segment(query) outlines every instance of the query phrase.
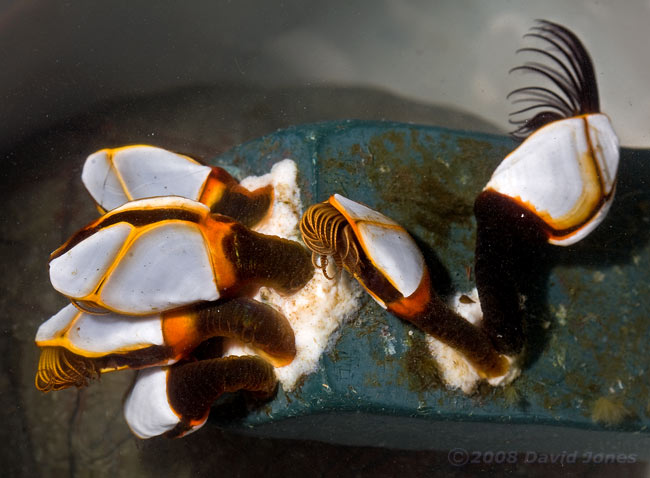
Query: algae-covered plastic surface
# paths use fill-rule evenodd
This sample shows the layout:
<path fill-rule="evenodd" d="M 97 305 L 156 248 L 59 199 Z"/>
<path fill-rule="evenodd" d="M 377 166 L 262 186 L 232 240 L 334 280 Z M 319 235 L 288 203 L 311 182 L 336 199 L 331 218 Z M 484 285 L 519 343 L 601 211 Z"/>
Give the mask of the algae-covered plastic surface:
<path fill-rule="evenodd" d="M 563 443 L 562 430 L 621 431 L 638 436 L 637 444 L 647 451 L 650 416 L 647 343 L 650 338 L 650 254 L 648 242 L 650 229 L 650 157 L 646 151 L 622 150 L 617 196 L 607 220 L 585 241 L 568 248 L 552 247 L 531 266 L 532 283 L 521 285 L 525 293 L 527 350 L 523 375 L 510 386 L 493 388 L 484 385 L 471 397 L 444 387 L 426 348 L 423 334 L 366 299 L 359 311 L 351 316 L 331 350 L 323 355 L 318 372 L 306 377 L 295 391 L 280 393 L 271 403 L 238 419 L 223 417 L 212 421 L 262 434 L 322 439 L 337 442 L 419 448 L 439 447 L 456 436 L 485 438 L 485 434 L 511 443 L 516 435 L 527 435 L 529 443 L 538 443 L 543 434 L 534 438 L 533 424 L 555 437 L 547 446 L 552 449 Z M 508 138 L 422 126 L 380 122 L 345 121 L 293 127 L 241 145 L 214 160 L 214 164 L 228 165 L 246 173 L 262 173 L 285 156 L 298 162 L 303 203 L 309 205 L 337 192 L 380 210 L 405 226 L 424 250 L 441 294 L 471 290 L 475 232 L 472 202 L 502 158 L 517 145 Z M 500 424 L 527 425 L 524 429 Z"/>

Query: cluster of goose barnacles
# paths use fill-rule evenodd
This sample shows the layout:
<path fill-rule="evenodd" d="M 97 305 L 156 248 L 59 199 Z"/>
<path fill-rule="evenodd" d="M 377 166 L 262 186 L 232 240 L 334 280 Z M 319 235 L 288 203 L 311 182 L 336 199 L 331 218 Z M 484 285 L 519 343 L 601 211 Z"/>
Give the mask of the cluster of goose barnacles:
<path fill-rule="evenodd" d="M 477 323 L 468 322 L 436 295 L 423 254 L 404 228 L 383 214 L 338 194 L 308 208 L 299 223 L 304 244 L 254 231 L 273 206 L 274 188 L 245 189 L 222 168 L 205 166 L 188 157 L 149 146 L 134 146 L 100 151 L 88 157 L 81 178 L 103 215 L 80 230 L 50 256 L 50 276 L 53 287 L 70 300 L 70 304 L 40 326 L 35 341 L 42 350 L 35 383 L 42 392 L 84 385 L 107 370 L 141 369 L 125 403 L 125 417 L 132 431 L 140 437 L 181 436 L 205 424 L 212 403 L 224 392 L 243 390 L 271 398 L 278 383 L 273 369 L 291 363 L 297 353 L 293 330 L 283 313 L 252 298 L 262 285 L 287 296 L 303 288 L 316 271 L 335 281 L 343 268 L 354 277 L 380 306 L 457 351 L 479 377 L 495 385 L 516 378 L 517 362 L 524 345 L 517 269 L 523 261 L 535 260 L 533 252 L 550 244 L 565 246 L 582 240 L 604 219 L 613 200 L 619 159 L 618 140 L 607 117 L 600 112 L 595 74 L 587 51 L 574 33 L 554 23 L 540 20 L 527 36 L 543 41 L 545 48 L 524 48 L 551 63 L 529 62 L 516 69 L 540 74 L 550 86 L 520 88 L 511 95 L 526 106 L 512 114 L 521 145 L 505 158 L 475 201 L 477 232 L 474 270 L 482 317 Z M 233 338 L 251 346 L 256 355 L 225 356 L 215 337 Z M 332 261 L 338 268 L 336 275 L 328 272 Z"/>

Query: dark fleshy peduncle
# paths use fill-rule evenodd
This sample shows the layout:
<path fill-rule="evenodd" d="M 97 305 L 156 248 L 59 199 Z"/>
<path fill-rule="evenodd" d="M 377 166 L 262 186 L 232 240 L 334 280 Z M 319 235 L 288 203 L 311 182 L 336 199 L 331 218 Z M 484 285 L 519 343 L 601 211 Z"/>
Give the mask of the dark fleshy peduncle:
<path fill-rule="evenodd" d="M 522 286 L 535 263 L 542 248 L 546 245 L 548 236 L 545 230 L 545 223 L 533 213 L 516 203 L 506 196 L 490 190 L 480 193 L 475 202 L 474 210 L 477 222 L 477 234 L 475 256 L 475 268 L 476 284 L 483 314 L 482 327 L 489 336 L 498 352 L 506 354 L 519 354 L 524 347 L 523 323 L 523 313 L 520 302 Z"/>
<path fill-rule="evenodd" d="M 294 293 L 304 286 L 312 277 L 314 272 L 310 254 L 300 243 L 275 236 L 265 235 L 252 231 L 241 225 L 234 225 L 233 233 L 224 240 L 224 250 L 230 261 L 234 264 L 240 281 L 255 286 L 266 286 L 272 288 L 281 293 Z"/>
<path fill-rule="evenodd" d="M 259 357 L 253 356 L 219 358 L 192 362 L 179 363 L 169 368 L 167 380 L 167 392 L 169 403 L 177 414 L 181 416 L 183 420 L 200 420 L 206 416 L 213 402 L 224 393 L 245 390 L 270 394 L 274 391 L 276 384 L 276 379 L 273 368 L 269 363 Z"/>
<path fill-rule="evenodd" d="M 252 227 L 262 220 L 267 214 L 273 200 L 273 190 L 272 186 L 267 186 L 253 191 L 249 191 L 235 183 L 225 191 L 221 200 L 214 205 L 211 212 L 220 214 L 235 218 L 239 222 L 248 227 Z"/>
<path fill-rule="evenodd" d="M 414 317 L 405 318 L 427 334 L 432 336 L 461 353 L 484 377 L 489 378 L 501 376 L 507 372 L 509 365 L 506 359 L 497 352 L 488 336 L 484 330 L 472 324 L 451 310 L 433 291 L 430 300 L 424 313 Z"/>
<path fill-rule="evenodd" d="M 197 325 L 201 337 L 229 337 L 250 345 L 266 353 L 273 359 L 284 364 L 288 363 L 294 358 L 296 353 L 294 332 L 287 319 L 282 314 L 272 307 L 249 298 L 238 298 L 214 304 L 210 303 L 196 305 Z"/>

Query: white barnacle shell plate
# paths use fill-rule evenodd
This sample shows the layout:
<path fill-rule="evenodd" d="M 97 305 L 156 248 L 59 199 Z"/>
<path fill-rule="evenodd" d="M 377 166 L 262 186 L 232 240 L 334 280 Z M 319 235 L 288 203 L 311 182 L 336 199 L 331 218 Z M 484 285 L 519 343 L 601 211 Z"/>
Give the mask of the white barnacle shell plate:
<path fill-rule="evenodd" d="M 211 301 L 219 298 L 209 247 L 198 223 L 182 218 L 179 213 L 190 212 L 201 218 L 210 213 L 206 205 L 178 197 L 160 197 L 131 202 L 110 212 L 88 229 L 89 235 L 65 251 L 65 244 L 62 252 L 50 261 L 50 279 L 55 289 L 76 301 L 84 302 L 124 315 L 147 315 L 203 300 Z M 147 224 L 146 215 L 154 212 L 163 216 Z M 145 219 L 144 224 L 137 226 L 130 222 L 139 217 Z"/>
<path fill-rule="evenodd" d="M 78 244 L 66 253 L 56 258 L 50 262 L 50 279 L 55 288 L 60 292 L 70 297 L 83 297 L 93 292 L 106 273 L 110 269 L 131 233 L 134 227 L 124 221 L 99 230 L 94 234 Z"/>
<path fill-rule="evenodd" d="M 96 357 L 114 353 L 123 353 L 156 345 L 164 345 L 161 316 L 157 315 L 142 317 L 132 317 L 110 313 L 102 315 L 93 315 L 79 310 L 71 304 L 66 306 L 40 326 L 36 335 L 36 344 L 41 347 L 50 346 L 61 346 L 74 353 L 87 357 Z"/>
<path fill-rule="evenodd" d="M 340 195 L 336 194 L 330 198 L 330 202 L 337 210 L 343 214 L 351 225 L 364 251 L 372 262 L 377 268 L 404 297 L 408 297 L 414 293 L 420 284 L 424 275 L 425 265 L 423 256 L 412 238 L 399 224 L 384 215 L 361 204 L 348 199 Z"/>
<path fill-rule="evenodd" d="M 153 367 L 139 371 L 135 382 L 124 403 L 124 413 L 126 421 L 132 432 L 137 436 L 144 439 L 164 434 L 174 428 L 181 420 L 170 406 L 167 395 L 167 375 L 169 368 Z"/>
<path fill-rule="evenodd" d="M 619 158 L 619 146 L 618 139 L 607 116 L 600 114 L 591 114 L 552 122 L 536 131 L 514 151 L 504 159 L 494 172 L 485 189 L 490 189 L 510 197 L 533 212 L 547 224 L 552 231 L 549 242 L 558 245 L 570 245 L 584 238 L 604 219 L 613 199 L 615 188 Z"/>
<path fill-rule="evenodd" d="M 191 199 L 198 200 L 212 168 L 200 164 L 191 158 L 159 148 L 145 145 L 135 145 L 113 149 L 103 149 L 92 154 L 87 158 L 82 171 L 82 181 L 94 200 L 106 211 L 114 209 L 129 201 L 150 197 L 174 195 Z"/>
<path fill-rule="evenodd" d="M 102 286 L 100 295 L 103 302 L 112 308 L 140 314 L 186 304 L 189 296 L 191 302 L 198 300 L 214 300 L 218 298 L 208 250 L 200 230 L 192 223 L 171 222 L 145 231 L 130 244 L 124 258 L 118 262 Z M 213 289 L 204 290 L 209 296 L 197 295 L 196 287 L 206 289 L 200 284 L 210 284 Z"/>

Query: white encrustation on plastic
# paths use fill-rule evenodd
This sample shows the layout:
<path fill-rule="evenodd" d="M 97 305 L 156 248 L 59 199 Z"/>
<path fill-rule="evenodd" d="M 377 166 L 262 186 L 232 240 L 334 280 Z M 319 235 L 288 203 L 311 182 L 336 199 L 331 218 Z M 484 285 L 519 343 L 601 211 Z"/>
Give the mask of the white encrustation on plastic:
<path fill-rule="evenodd" d="M 260 301 L 272 305 L 285 315 L 294 330 L 296 342 L 296 356 L 291 364 L 276 368 L 275 372 L 285 391 L 292 391 L 300 378 L 317 370 L 321 354 L 327 350 L 333 336 L 352 312 L 358 308 L 358 301 L 363 289 L 346 274 L 341 274 L 340 279 L 336 281 L 329 280 L 319 273 L 315 273 L 313 278 L 299 291 L 289 296 L 284 296 L 268 288 L 262 288 L 255 298 Z M 241 181 L 241 185 L 249 189 L 255 189 L 271 184 L 274 189 L 274 201 L 270 214 L 254 229 L 261 233 L 273 235 L 292 240 L 300 241 L 299 223 L 303 209 L 297 179 L 297 167 L 294 161 L 287 158 L 273 165 L 270 173 L 259 177 L 248 177 Z M 234 340 L 228 340 L 225 355 L 238 355 L 255 354 L 250 348 Z"/>

